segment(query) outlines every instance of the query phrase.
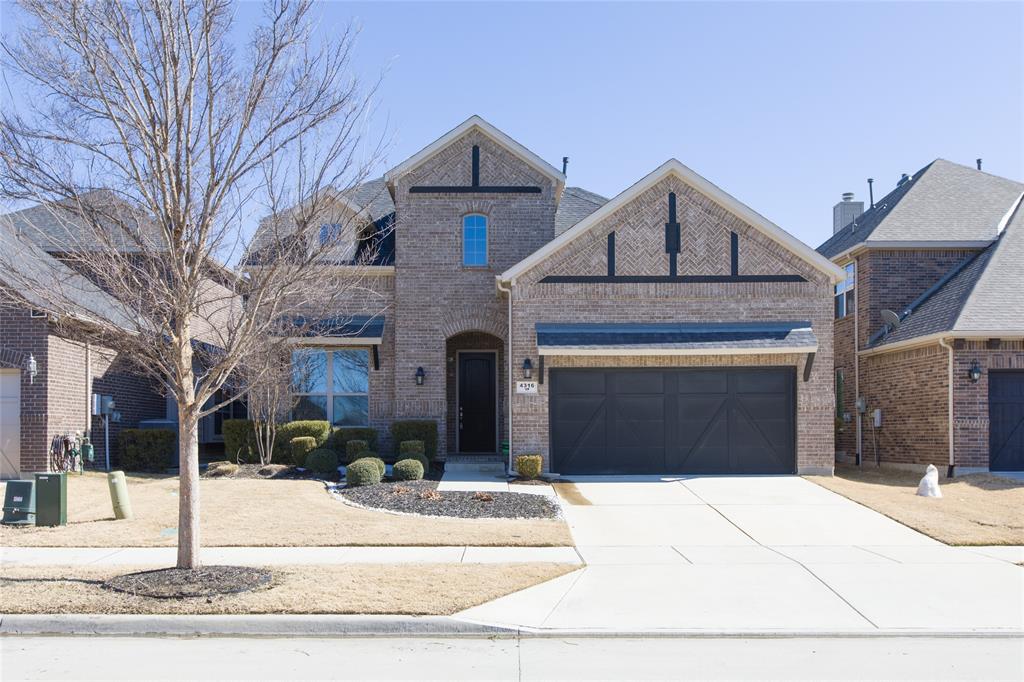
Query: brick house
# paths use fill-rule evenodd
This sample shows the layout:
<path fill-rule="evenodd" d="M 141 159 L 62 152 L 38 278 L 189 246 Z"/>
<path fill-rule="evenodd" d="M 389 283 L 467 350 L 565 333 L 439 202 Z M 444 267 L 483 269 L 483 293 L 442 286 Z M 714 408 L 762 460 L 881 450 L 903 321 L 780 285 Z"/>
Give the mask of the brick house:
<path fill-rule="evenodd" d="M 368 293 L 322 327 L 341 331 L 301 339 L 300 355 L 320 369 L 301 391 L 296 416 L 327 419 L 337 426 L 372 426 L 381 430 L 381 450 L 391 452 L 387 426 L 397 419 L 431 419 L 438 424 L 441 458 L 488 465 L 507 464 L 504 454 L 541 453 L 546 470 L 557 473 L 799 473 L 832 471 L 834 403 L 832 286 L 843 277 L 842 269 L 674 159 L 610 200 L 564 183 L 566 175 L 476 115 L 374 181 L 338 199 L 342 210 L 363 216 L 363 228 L 342 249 L 335 274 L 353 271 L 363 239 L 388 243 L 358 269 Z M 331 238 L 332 225 L 324 224 L 321 237 Z M 385 241 L 379 226 L 393 226 Z"/>
<path fill-rule="evenodd" d="M 910 176 L 903 176 L 897 187 L 866 210 L 848 194 L 835 208 L 834 235 L 817 249 L 847 271 L 847 278 L 835 288 L 835 367 L 838 398 L 837 457 L 846 461 L 918 468 L 929 463 L 951 472 L 1024 469 L 1024 309 L 1017 291 L 1024 254 L 1024 210 L 1020 209 L 1023 184 L 939 159 Z"/>
<path fill-rule="evenodd" d="M 130 361 L 113 349 L 85 340 L 91 337 L 86 332 L 92 320 L 101 318 L 116 322 L 130 314 L 123 305 L 65 262 L 68 231 L 75 228 L 69 214 L 41 204 L 0 216 L 0 246 L 7 255 L 5 264 L 25 268 L 24 277 L 35 280 L 38 272 L 50 271 L 62 282 L 61 293 L 72 298 L 67 306 L 77 314 L 62 317 L 47 309 L 47 303 L 20 289 L 16 274 L 0 271 L 0 479 L 24 476 L 50 468 L 49 449 L 52 438 L 59 435 L 88 434 L 95 448 L 95 466 L 103 467 L 108 453 L 106 436 L 109 432 L 109 456 L 112 467 L 119 462 L 118 436 L 122 429 L 135 428 L 145 420 L 161 420 L 163 428 L 177 428 L 174 402 L 165 397 L 161 386 L 140 372 Z M 224 414 L 205 416 L 200 423 L 201 447 L 213 451 L 224 441 L 218 429 Z M 104 417 L 93 413 L 93 395 L 112 397 L 115 413 L 106 425 Z M 224 296 L 228 290 L 214 281 L 214 296 Z M 233 405 L 223 410 L 232 417 L 239 408 Z M 214 343 L 213 334 L 206 333 L 205 338 Z M 30 363 L 36 368 L 33 376 L 29 371 Z"/>

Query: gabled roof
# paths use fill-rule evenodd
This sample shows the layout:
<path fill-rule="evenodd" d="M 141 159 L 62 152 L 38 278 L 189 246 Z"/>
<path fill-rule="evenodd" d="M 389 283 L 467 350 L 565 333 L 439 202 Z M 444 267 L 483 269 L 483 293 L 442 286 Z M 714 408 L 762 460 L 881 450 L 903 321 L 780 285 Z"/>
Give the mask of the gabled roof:
<path fill-rule="evenodd" d="M 996 228 L 1000 218 L 1024 189 L 1024 184 L 937 158 L 878 201 L 875 205 L 820 245 L 817 250 L 828 258 L 834 258 L 863 243 L 890 246 L 926 242 L 950 246 L 960 242 L 981 246 L 997 237 Z"/>
<path fill-rule="evenodd" d="M 529 256 L 499 275 L 500 281 L 512 281 L 520 276 L 595 226 L 666 177 L 673 175 L 780 244 L 811 265 L 829 275 L 836 283 L 846 277 L 843 270 L 807 245 L 684 165 L 676 159 L 670 159 L 629 188 L 624 191 Z"/>
<path fill-rule="evenodd" d="M 118 300 L 101 289 L 91 281 L 44 251 L 39 245 L 23 236 L 19 236 L 11 226 L 0 224 L 0 249 L 4 254 L 2 258 L 3 266 L 0 270 L 0 287 L 4 287 L 37 309 L 54 314 L 72 311 L 75 318 L 89 322 L 107 321 L 125 329 L 136 329 L 138 323 L 130 310 Z M 26 290 L 25 284 L 46 292 Z"/>
<path fill-rule="evenodd" d="M 556 184 L 556 195 L 565 185 L 565 175 L 524 146 L 477 115 L 473 115 L 461 124 L 442 136 L 387 172 L 384 177 L 390 187 L 395 180 L 418 166 L 424 161 L 471 130 L 478 130 L 513 153 L 529 165 L 550 178 Z"/>
<path fill-rule="evenodd" d="M 556 210 L 555 219 L 555 236 L 559 235 L 607 203 L 608 199 L 597 194 L 578 187 L 566 187 Z"/>
<path fill-rule="evenodd" d="M 1003 333 L 1024 336 L 1024 297 L 1020 296 L 1020 281 L 1024 258 L 1024 203 L 1019 198 L 1007 214 L 997 241 L 964 263 L 955 267 L 953 276 L 920 302 L 901 313 L 902 320 L 899 327 L 876 342 L 875 347 L 882 347 L 936 334 L 948 333 L 953 336 L 979 334 L 986 335 Z"/>

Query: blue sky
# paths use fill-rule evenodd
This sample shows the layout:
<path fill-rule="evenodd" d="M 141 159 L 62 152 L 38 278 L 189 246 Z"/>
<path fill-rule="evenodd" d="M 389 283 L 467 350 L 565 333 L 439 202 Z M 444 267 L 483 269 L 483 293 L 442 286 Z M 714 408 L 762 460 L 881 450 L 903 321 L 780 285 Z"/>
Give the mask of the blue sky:
<path fill-rule="evenodd" d="M 876 198 L 889 191 L 903 172 L 912 173 L 938 156 L 970 166 L 981 156 L 988 172 L 1024 180 L 1024 3 L 837 3 L 742 3 L 334 2 L 322 4 L 320 34 L 328 37 L 353 18 L 362 26 L 354 66 L 368 80 L 386 69 L 371 129 L 393 136 L 385 168 L 401 161 L 475 113 L 481 115 L 556 166 L 569 155 L 569 183 L 612 197 L 673 156 L 814 247 L 831 233 L 831 208 L 845 190 L 866 198 L 866 177 L 875 177 Z M 248 2 L 238 12 L 241 31 L 260 8 Z M 11 17 L 11 3 L 3 0 L 0 19 Z"/>
<path fill-rule="evenodd" d="M 396 164 L 476 112 L 555 165 L 569 155 L 569 182 L 612 197 L 672 156 L 815 247 L 831 233 L 831 208 L 845 190 L 867 197 L 866 177 L 875 177 L 876 198 L 892 188 L 902 172 L 912 173 L 938 156 L 971 166 L 980 155 L 988 172 L 1024 180 L 1024 6 L 1020 3 L 486 3 L 332 3 L 322 8 L 325 32 L 354 16 L 362 25 L 356 66 L 369 76 L 387 66 L 376 122 L 395 133 L 388 160 Z"/>

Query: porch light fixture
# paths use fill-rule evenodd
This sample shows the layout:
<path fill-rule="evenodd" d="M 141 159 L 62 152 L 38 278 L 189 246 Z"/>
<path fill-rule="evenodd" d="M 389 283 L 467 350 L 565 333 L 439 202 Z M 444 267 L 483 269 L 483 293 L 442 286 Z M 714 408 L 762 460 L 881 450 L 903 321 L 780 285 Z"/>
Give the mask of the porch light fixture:
<path fill-rule="evenodd" d="M 27 359 L 25 364 L 25 368 L 29 375 L 30 379 L 30 384 L 34 384 L 34 379 L 38 373 L 37 362 L 31 352 Z"/>
<path fill-rule="evenodd" d="M 979 381 L 982 375 L 982 370 L 977 360 L 974 360 L 968 372 L 968 375 L 971 381 L 975 383 Z"/>
<path fill-rule="evenodd" d="M 523 373 L 523 378 L 526 380 L 530 380 L 532 377 L 532 372 L 533 368 L 531 359 L 527 358 L 523 361 L 522 367 Z"/>
<path fill-rule="evenodd" d="M 425 372 L 422 366 L 418 367 L 415 373 L 415 382 L 418 387 L 424 384 L 425 376 Z"/>

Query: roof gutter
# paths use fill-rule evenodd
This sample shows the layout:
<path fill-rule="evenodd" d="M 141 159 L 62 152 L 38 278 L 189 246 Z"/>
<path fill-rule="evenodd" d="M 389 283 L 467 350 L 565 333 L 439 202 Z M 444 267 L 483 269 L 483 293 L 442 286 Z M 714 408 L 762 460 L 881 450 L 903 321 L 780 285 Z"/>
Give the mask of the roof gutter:
<path fill-rule="evenodd" d="M 995 238 L 988 240 L 948 241 L 874 241 L 866 240 L 858 243 L 830 257 L 833 262 L 842 262 L 861 252 L 870 249 L 883 250 L 926 250 L 961 249 L 969 250 L 986 248 L 994 242 Z"/>
<path fill-rule="evenodd" d="M 993 330 L 989 331 L 983 330 L 961 332 L 955 331 L 943 331 L 904 340 L 858 351 L 859 356 L 871 356 L 887 352 L 902 350 L 933 344 L 944 338 L 972 340 L 985 340 L 993 338 L 1010 339 L 1019 339 L 1024 340 L 1024 329 L 1019 330 Z"/>

